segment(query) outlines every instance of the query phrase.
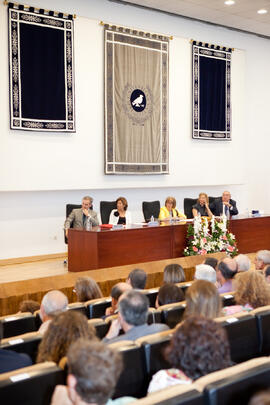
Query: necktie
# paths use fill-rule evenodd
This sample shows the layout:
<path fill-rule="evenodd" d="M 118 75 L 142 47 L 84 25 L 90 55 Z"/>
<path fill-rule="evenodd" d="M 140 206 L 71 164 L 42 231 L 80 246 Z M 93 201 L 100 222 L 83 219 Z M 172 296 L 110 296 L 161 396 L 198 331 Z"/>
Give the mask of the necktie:
<path fill-rule="evenodd" d="M 226 204 L 225 209 L 225 214 L 228 218 L 229 214 L 229 208 Z"/>

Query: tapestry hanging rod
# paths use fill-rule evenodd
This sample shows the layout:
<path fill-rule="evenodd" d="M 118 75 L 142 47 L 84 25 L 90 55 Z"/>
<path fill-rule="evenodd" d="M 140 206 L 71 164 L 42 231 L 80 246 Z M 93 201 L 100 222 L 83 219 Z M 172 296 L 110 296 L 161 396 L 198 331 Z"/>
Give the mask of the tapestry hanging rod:
<path fill-rule="evenodd" d="M 116 30 L 120 32 L 131 33 L 129 34 L 138 35 L 142 35 L 146 37 L 153 38 L 151 39 L 173 40 L 173 36 L 168 36 L 158 33 L 152 33 L 133 28 L 120 26 L 115 24 L 106 23 L 102 21 L 100 21 L 99 25 L 105 26 L 105 28 Z"/>
<path fill-rule="evenodd" d="M 45 14 L 51 16 L 53 16 L 61 18 L 68 18 L 70 19 L 71 17 L 75 19 L 76 18 L 76 14 L 71 14 L 63 13 L 56 11 L 34 7 L 27 5 L 23 5 L 19 3 L 11 2 L 4 0 L 3 3 L 4 5 L 9 6 L 16 8 L 20 10 L 26 10 L 32 12 L 37 12 L 41 14 Z"/>
<path fill-rule="evenodd" d="M 231 52 L 235 50 L 235 48 L 233 48 L 225 47 L 213 44 L 212 44 L 205 42 L 196 41 L 192 39 L 191 38 L 189 42 L 194 45 L 201 46 L 212 49 L 224 51 Z"/>

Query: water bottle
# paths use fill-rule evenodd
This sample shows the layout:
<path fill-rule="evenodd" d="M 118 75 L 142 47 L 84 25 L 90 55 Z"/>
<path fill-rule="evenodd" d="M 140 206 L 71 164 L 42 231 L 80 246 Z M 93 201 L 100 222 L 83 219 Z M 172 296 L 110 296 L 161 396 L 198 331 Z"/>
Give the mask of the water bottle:
<path fill-rule="evenodd" d="M 152 215 L 150 219 L 150 222 L 154 222 L 154 216 Z"/>
<path fill-rule="evenodd" d="M 91 231 L 92 229 L 92 225 L 91 218 L 92 217 L 88 216 L 86 221 L 86 225 L 85 227 L 86 231 Z"/>

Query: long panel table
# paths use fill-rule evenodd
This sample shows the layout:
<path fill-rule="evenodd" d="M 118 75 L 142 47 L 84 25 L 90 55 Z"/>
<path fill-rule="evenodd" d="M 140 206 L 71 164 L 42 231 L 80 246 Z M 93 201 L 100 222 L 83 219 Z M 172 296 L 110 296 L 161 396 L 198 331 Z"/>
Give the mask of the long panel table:
<path fill-rule="evenodd" d="M 68 241 L 68 270 L 72 272 L 76 272 L 94 269 L 133 264 L 143 262 L 174 258 L 183 256 L 183 251 L 186 245 L 186 236 L 188 223 L 178 223 L 176 224 L 162 224 L 156 227 L 142 226 L 136 226 L 126 229 L 110 229 L 102 230 L 98 227 L 90 231 L 70 229 Z M 264 216 L 262 217 L 250 218 L 244 217 L 230 220 L 230 229 L 235 235 L 238 248 L 240 253 L 250 253 L 262 249 L 270 249 L 270 216 Z"/>

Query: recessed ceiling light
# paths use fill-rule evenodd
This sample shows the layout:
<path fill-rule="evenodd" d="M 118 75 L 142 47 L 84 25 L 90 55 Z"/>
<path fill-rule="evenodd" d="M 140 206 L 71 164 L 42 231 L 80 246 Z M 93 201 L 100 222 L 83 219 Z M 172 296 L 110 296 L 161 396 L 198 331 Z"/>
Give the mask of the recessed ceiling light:
<path fill-rule="evenodd" d="M 259 14 L 266 14 L 268 11 L 265 9 L 261 9 L 256 12 Z"/>
<path fill-rule="evenodd" d="M 234 5 L 235 3 L 235 1 L 233 0 L 227 0 L 223 3 L 226 5 L 231 6 L 229 5 Z"/>

